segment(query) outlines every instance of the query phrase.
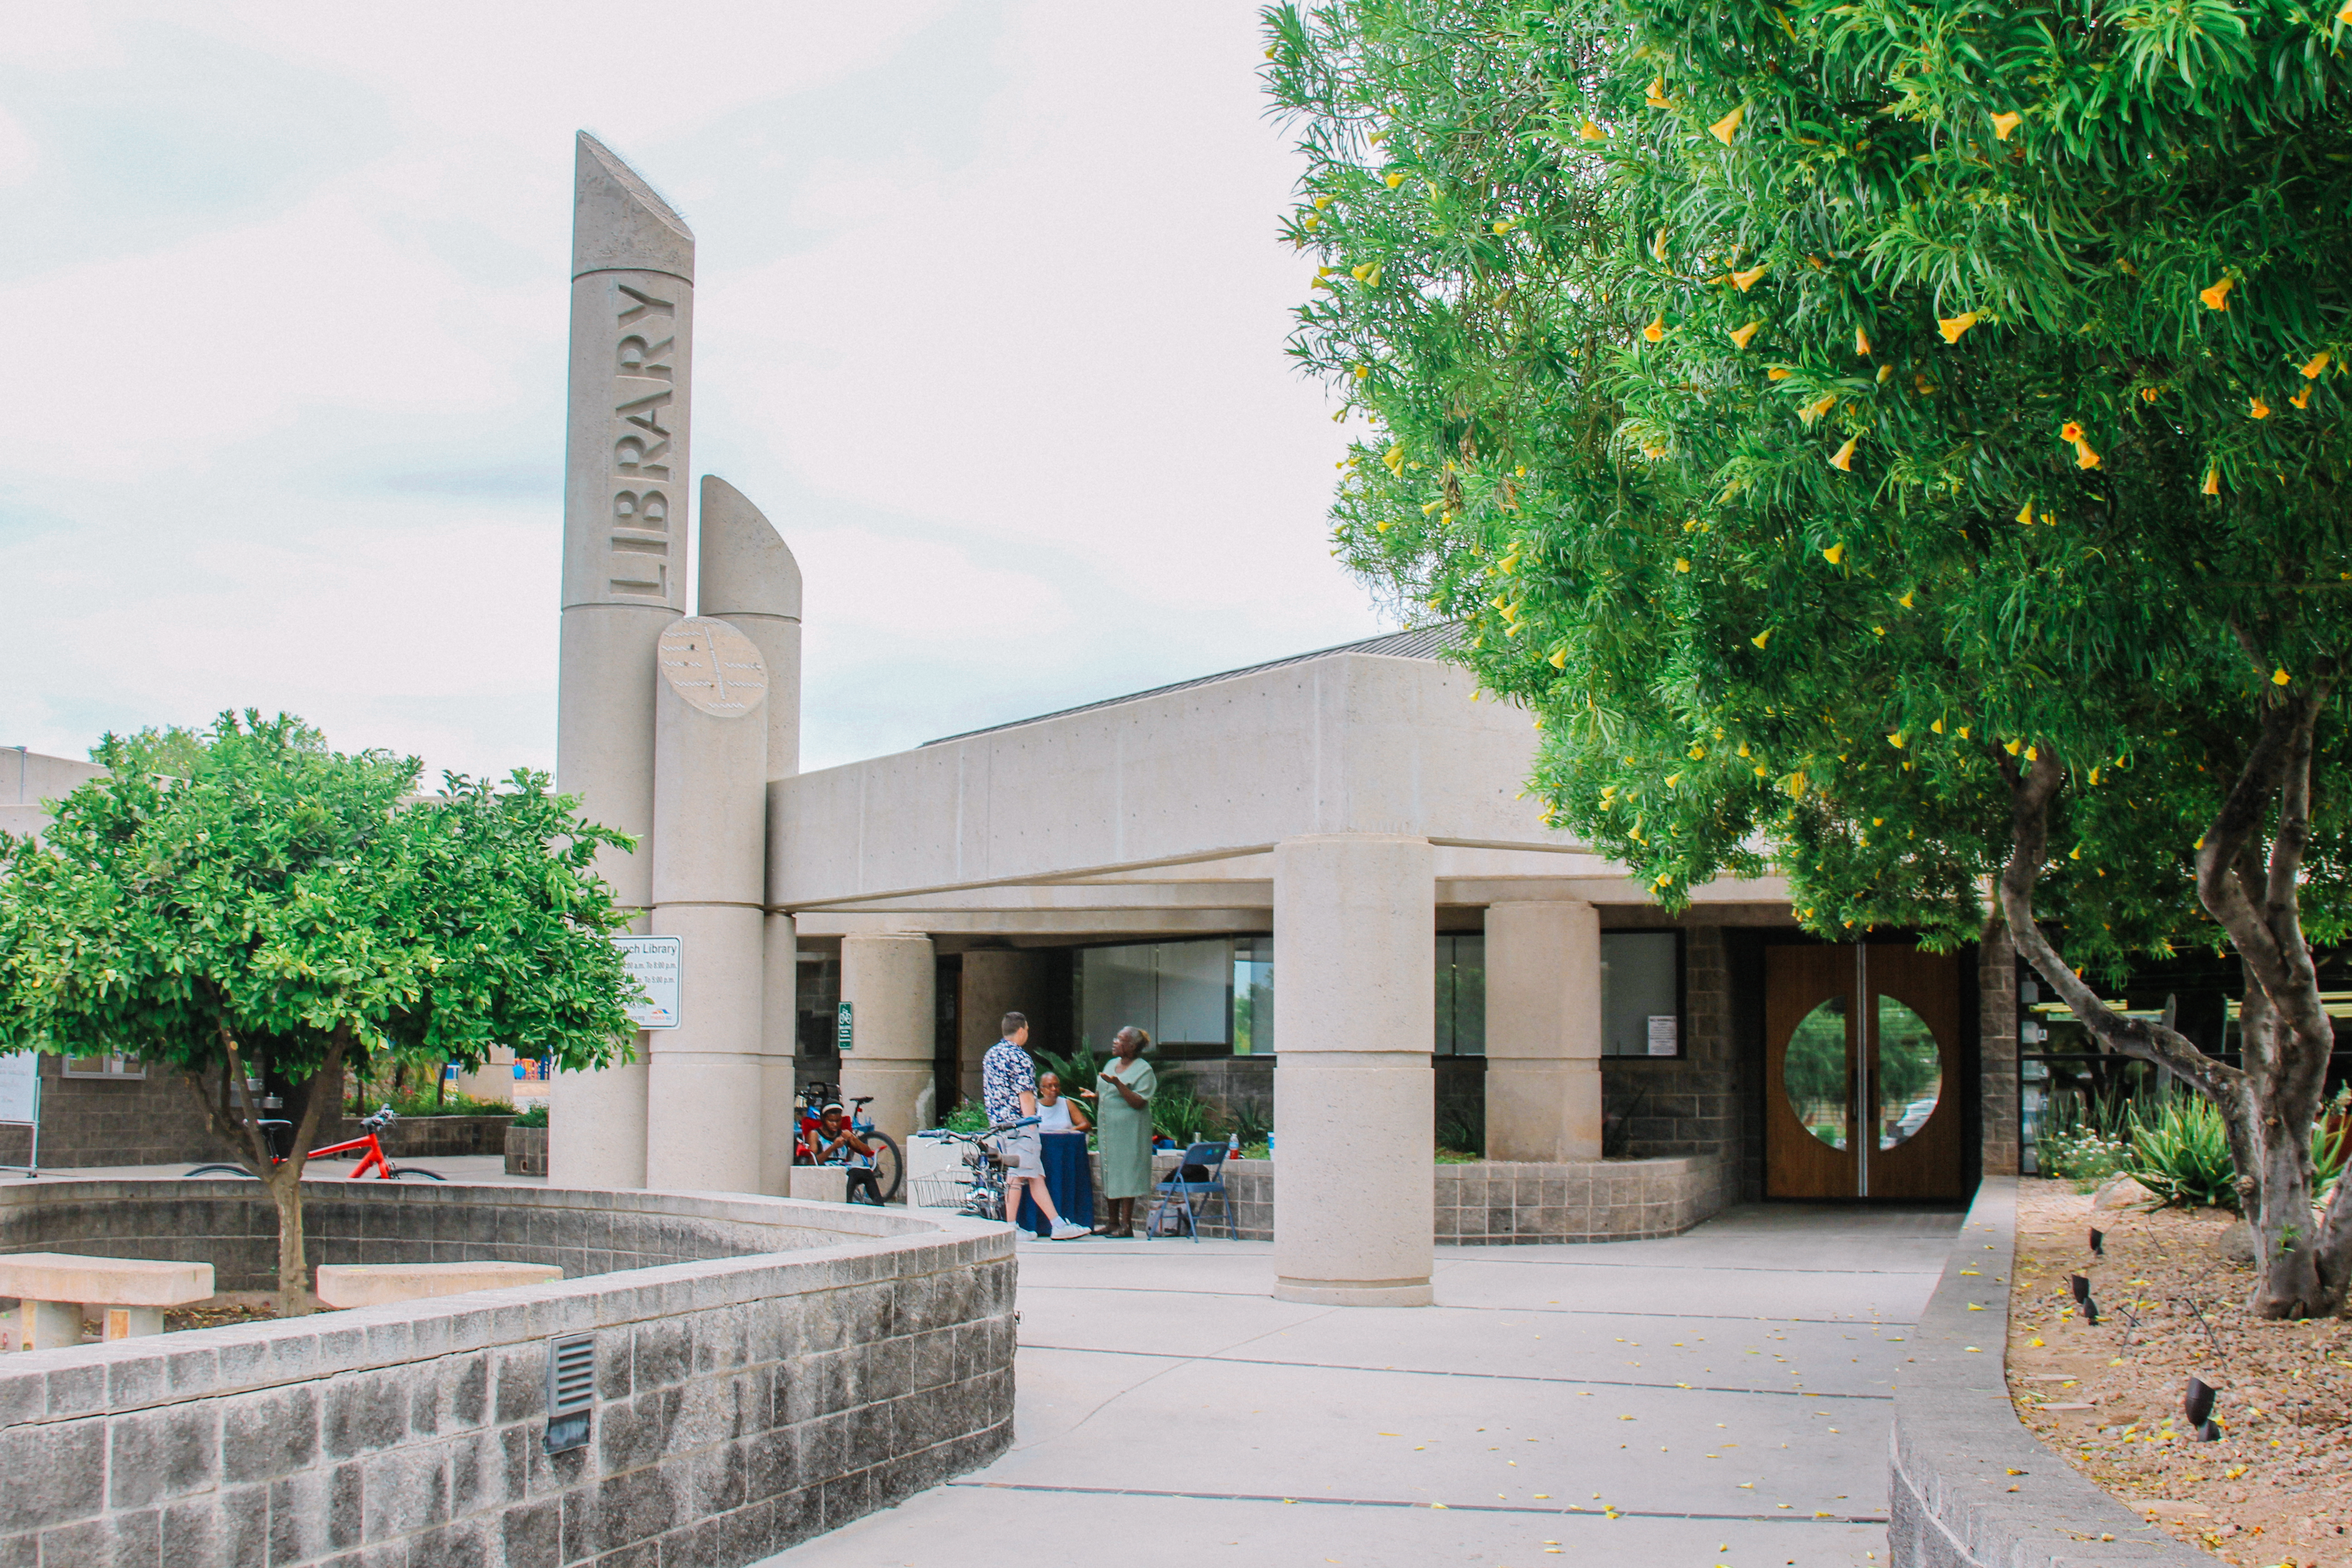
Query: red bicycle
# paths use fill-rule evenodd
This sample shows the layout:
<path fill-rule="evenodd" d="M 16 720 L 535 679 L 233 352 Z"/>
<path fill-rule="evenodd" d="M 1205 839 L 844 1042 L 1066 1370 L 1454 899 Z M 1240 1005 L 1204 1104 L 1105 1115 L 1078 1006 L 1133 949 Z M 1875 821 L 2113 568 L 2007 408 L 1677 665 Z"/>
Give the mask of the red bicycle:
<path fill-rule="evenodd" d="M 382 1148 L 377 1133 L 397 1118 L 387 1104 L 360 1123 L 366 1132 L 361 1138 L 311 1151 L 307 1157 L 310 1160 L 356 1152 L 361 1154 L 350 1179 L 365 1179 L 373 1166 L 380 1179 L 396 1180 L 412 1175 L 446 1183 L 446 1178 L 424 1168 L 395 1166 Z M 278 1120 L 266 1120 L 257 1123 L 273 1148 L 273 1164 L 285 1158 L 278 1146 L 284 1136 L 290 1135 L 292 1123 Z M 197 1166 L 186 1173 L 188 1177 L 215 1173 L 251 1176 L 251 1173 L 240 1165 L 215 1163 Z"/>

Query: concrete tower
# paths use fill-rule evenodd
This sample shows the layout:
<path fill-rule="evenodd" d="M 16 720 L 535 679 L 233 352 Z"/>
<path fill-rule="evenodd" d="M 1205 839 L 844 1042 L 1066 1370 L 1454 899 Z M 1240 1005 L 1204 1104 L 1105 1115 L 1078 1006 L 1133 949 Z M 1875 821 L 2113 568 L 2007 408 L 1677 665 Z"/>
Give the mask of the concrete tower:
<path fill-rule="evenodd" d="M 652 931 L 681 939 L 679 1023 L 652 1038 L 647 1088 L 646 1181 L 656 1188 L 751 1192 L 761 1187 L 763 1147 L 761 1009 L 768 677 L 758 650 L 741 631 L 723 621 L 696 616 L 674 623 L 659 638 L 654 752 L 655 815 Z"/>
<path fill-rule="evenodd" d="M 767 668 L 765 781 L 784 779 L 797 773 L 800 701 L 802 578 L 796 561 L 772 525 L 745 496 L 720 478 L 705 475 L 700 497 L 698 590 L 701 616 L 723 620 L 751 638 Z M 789 1194 L 791 1143 L 780 1130 L 789 1127 L 793 1108 L 797 973 L 796 930 L 791 914 L 776 910 L 764 915 L 761 1107 L 767 1137 L 758 1190 L 779 1195 Z"/>
<path fill-rule="evenodd" d="M 641 178 L 584 132 L 577 141 L 561 636 L 557 785 L 583 796 L 585 816 L 637 837 L 635 855 L 606 851 L 598 865 L 625 907 L 651 905 L 656 642 L 684 613 L 688 555 L 689 389 L 694 239 L 686 224 Z M 554 1085 L 549 1176 L 557 1186 L 642 1187 L 646 1181 L 646 1038 L 639 1036 L 637 1062 L 595 1074 L 560 1074 Z"/>

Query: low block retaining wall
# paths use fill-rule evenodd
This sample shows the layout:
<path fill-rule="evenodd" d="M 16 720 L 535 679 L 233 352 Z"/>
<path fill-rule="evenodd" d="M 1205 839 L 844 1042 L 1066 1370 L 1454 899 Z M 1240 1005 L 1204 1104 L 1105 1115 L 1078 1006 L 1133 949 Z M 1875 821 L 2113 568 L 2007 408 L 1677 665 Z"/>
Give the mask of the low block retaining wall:
<path fill-rule="evenodd" d="M 2006 1384 L 2005 1356 L 2014 1251 L 2015 1177 L 1985 1176 L 1937 1289 L 1910 1337 L 1913 1354 L 1898 1368 L 1890 1468 L 1889 1552 L 1894 1568 L 2057 1568 L 2071 1564 L 2137 1565 L 2140 1568 L 2211 1568 L 2213 1559 L 2182 1545 L 2079 1474 L 2019 1421 Z"/>
<path fill-rule="evenodd" d="M 1676 1236 L 1720 1212 L 1729 1201 L 1727 1184 L 1736 1175 L 1725 1162 L 1703 1156 L 1549 1163 L 1485 1162 L 1433 1165 L 1433 1238 L 1439 1244 L 1522 1245 L 1611 1241 Z M 1249 1241 L 1273 1239 L 1276 1163 L 1274 1160 L 1227 1160 L 1223 1170 L 1229 1212 L 1212 1198 L 1205 1211 L 1203 1235 L 1233 1234 Z M 1178 1156 L 1167 1152 L 1154 1157 L 1155 1179 L 1171 1174 Z M 1097 1225 L 1108 1218 L 1097 1155 L 1095 1162 Z"/>
<path fill-rule="evenodd" d="M 548 1170 L 548 1128 L 544 1125 L 534 1127 L 509 1126 L 503 1135 L 504 1173 L 509 1175 L 546 1176 Z"/>
<path fill-rule="evenodd" d="M 406 1563 L 745 1565 L 995 1457 L 1012 1436 L 1014 1262 L 1009 1229 L 952 1216 L 704 1194 L 319 1183 L 305 1206 L 327 1239 L 315 1261 L 656 1259 L 652 1265 L 532 1287 L 7 1356 L 0 1378 L 0 1565 Z M 0 1192 L 0 1250 L 60 1246 L 111 1257 L 215 1257 L 225 1289 L 259 1241 L 242 1227 L 268 1201 L 205 1183 L 62 1184 Z M 596 1365 L 590 1442 L 562 1454 L 546 1453 L 548 1361 L 555 1337 L 592 1335 Z M 112 1211 L 127 1215 L 113 1234 L 80 1229 Z"/>

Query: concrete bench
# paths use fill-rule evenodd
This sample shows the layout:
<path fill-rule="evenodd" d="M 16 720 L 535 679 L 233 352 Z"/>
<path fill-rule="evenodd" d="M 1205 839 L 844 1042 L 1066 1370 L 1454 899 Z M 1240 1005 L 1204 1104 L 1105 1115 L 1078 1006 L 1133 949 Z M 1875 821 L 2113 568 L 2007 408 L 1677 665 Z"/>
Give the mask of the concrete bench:
<path fill-rule="evenodd" d="M 86 1310 L 101 1318 L 105 1341 L 162 1333 L 163 1309 L 204 1300 L 215 1294 L 215 1270 L 209 1263 L 130 1259 L 47 1253 L 0 1254 L 0 1295 L 20 1300 L 19 1350 L 79 1346 Z"/>
<path fill-rule="evenodd" d="M 336 1308 L 353 1308 L 469 1292 L 544 1283 L 563 1279 L 561 1266 L 488 1260 L 461 1262 L 372 1265 L 321 1265 L 316 1271 L 316 1294 L 320 1303 Z"/>

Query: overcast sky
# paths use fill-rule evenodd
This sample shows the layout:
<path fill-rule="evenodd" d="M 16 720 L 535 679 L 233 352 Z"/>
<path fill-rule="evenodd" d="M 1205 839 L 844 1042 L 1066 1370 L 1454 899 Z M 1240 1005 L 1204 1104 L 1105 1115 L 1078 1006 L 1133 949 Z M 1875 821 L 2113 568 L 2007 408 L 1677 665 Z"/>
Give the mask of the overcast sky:
<path fill-rule="evenodd" d="M 1389 623 L 1329 556 L 1325 507 L 1343 439 L 1324 391 L 1292 371 L 1284 341 L 1313 268 L 1275 237 L 1298 166 L 1257 82 L 1262 46 L 1252 0 L 694 4 L 243 5 L 12 6 L 0 60 L 0 245 L 21 421 L 0 474 L 0 742 L 79 757 L 103 729 L 202 721 L 226 706 L 299 711 L 342 747 L 387 746 L 469 772 L 551 765 L 573 131 L 592 129 L 681 209 L 698 237 L 693 463 L 736 483 L 777 522 L 807 575 L 804 765 L 821 768 L 948 733 L 1377 633 Z"/>

